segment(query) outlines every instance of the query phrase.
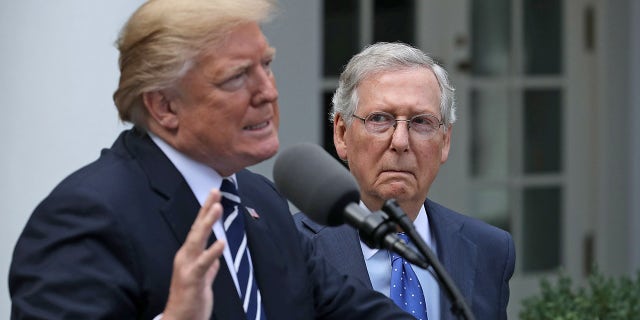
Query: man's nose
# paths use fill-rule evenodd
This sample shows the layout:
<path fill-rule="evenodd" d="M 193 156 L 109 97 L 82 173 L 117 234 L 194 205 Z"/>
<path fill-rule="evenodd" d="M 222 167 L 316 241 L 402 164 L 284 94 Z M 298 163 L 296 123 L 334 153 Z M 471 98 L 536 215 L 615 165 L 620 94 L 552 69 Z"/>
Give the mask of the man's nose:
<path fill-rule="evenodd" d="M 269 102 L 273 102 L 277 100 L 279 94 L 276 87 L 275 80 L 272 73 L 268 73 L 265 69 L 261 69 L 256 73 L 255 84 L 255 90 L 254 94 L 252 98 L 252 106 L 257 107 L 265 103 Z"/>
<path fill-rule="evenodd" d="M 394 126 L 394 130 L 392 134 L 391 147 L 394 150 L 401 152 L 408 150 L 409 144 L 409 120 L 396 120 L 396 124 Z"/>

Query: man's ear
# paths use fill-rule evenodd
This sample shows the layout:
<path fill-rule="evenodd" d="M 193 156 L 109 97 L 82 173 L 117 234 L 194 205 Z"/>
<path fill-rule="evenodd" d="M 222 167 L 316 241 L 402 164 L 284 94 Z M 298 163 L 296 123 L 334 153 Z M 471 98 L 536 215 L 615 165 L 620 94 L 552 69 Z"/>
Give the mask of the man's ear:
<path fill-rule="evenodd" d="M 347 161 L 348 159 L 347 145 L 345 140 L 345 136 L 347 128 L 345 121 L 341 114 L 336 114 L 333 124 L 333 139 L 337 154 L 343 161 Z"/>
<path fill-rule="evenodd" d="M 442 149 L 441 154 L 441 164 L 443 164 L 447 161 L 451 145 L 451 138 L 453 126 L 452 125 L 448 125 L 446 132 L 443 133 Z"/>
<path fill-rule="evenodd" d="M 158 125 L 168 130 L 176 130 L 179 124 L 179 119 L 170 99 L 167 92 L 162 90 L 158 91 L 145 92 L 142 96 L 144 105 L 150 116 Z"/>

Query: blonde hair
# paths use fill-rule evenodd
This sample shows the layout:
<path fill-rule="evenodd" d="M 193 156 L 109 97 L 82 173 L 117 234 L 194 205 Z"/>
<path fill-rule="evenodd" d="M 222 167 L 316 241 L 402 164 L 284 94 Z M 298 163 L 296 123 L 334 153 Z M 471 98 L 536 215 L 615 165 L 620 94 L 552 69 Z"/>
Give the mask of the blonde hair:
<path fill-rule="evenodd" d="M 119 85 L 113 96 L 121 120 L 131 122 L 144 128 L 147 114 L 142 101 L 142 93 L 169 88 L 185 75 L 188 70 L 194 65 L 195 59 L 206 48 L 221 44 L 226 34 L 237 25 L 250 22 L 262 23 L 268 20 L 275 10 L 275 0 L 149 0 L 134 12 L 121 31 L 116 44 L 120 54 L 119 60 L 120 76 Z"/>

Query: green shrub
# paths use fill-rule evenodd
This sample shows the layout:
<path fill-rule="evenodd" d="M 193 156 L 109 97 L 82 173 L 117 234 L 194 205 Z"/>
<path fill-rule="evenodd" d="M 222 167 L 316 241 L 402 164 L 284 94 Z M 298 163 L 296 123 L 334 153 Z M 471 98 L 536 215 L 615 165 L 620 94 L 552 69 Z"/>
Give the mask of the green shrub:
<path fill-rule="evenodd" d="M 541 294 L 523 300 L 523 308 L 520 314 L 520 320 L 617 320 L 640 319 L 640 270 L 636 275 L 635 280 L 625 276 L 617 278 L 605 277 L 597 270 L 588 278 L 586 286 L 574 290 L 571 279 L 565 274 L 561 274 L 555 284 L 551 284 L 546 278 L 541 281 Z"/>

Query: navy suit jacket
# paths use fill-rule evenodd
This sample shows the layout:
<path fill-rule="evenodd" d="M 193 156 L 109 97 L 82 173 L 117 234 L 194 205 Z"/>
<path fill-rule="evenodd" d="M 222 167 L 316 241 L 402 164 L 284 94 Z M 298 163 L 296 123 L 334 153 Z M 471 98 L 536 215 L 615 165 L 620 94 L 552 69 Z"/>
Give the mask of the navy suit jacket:
<path fill-rule="evenodd" d="M 174 255 L 186 238 L 200 206 L 185 180 L 169 160 L 144 132 L 133 129 L 123 132 L 110 149 L 103 150 L 99 159 L 69 176 L 55 188 L 34 211 L 16 244 L 9 276 L 9 284 L 12 301 L 12 319 L 151 319 L 163 311 L 169 291 Z M 255 209 L 261 217 L 253 220 L 245 210 L 246 230 L 257 282 L 260 288 L 267 319 L 412 319 L 385 297 L 371 290 L 364 290 L 356 281 L 340 275 L 316 254 L 312 243 L 298 232 L 289 211 L 287 203 L 266 178 L 244 170 L 237 173 L 239 193 L 245 205 Z M 228 268 L 222 266 L 214 282 L 214 308 L 212 319 L 243 319 L 244 313 Z"/>
<path fill-rule="evenodd" d="M 465 216 L 448 209 L 428 199 L 425 206 L 436 245 L 438 258 L 460 291 L 477 320 L 495 320 L 507 318 L 506 312 L 509 296 L 509 288 L 508 283 L 514 271 L 515 259 L 514 243 L 510 234 L 476 219 Z M 365 287 L 372 288 L 364 260 L 357 231 L 350 226 L 326 227 L 318 224 L 299 212 L 295 217 L 296 224 L 301 231 L 309 236 L 316 245 L 318 251 L 325 256 L 327 261 L 344 274 L 358 278 Z M 456 319 L 451 312 L 451 304 L 443 288 L 441 288 L 441 319 Z"/>

